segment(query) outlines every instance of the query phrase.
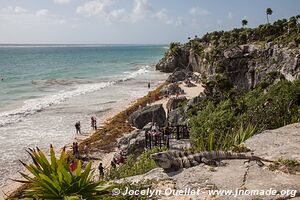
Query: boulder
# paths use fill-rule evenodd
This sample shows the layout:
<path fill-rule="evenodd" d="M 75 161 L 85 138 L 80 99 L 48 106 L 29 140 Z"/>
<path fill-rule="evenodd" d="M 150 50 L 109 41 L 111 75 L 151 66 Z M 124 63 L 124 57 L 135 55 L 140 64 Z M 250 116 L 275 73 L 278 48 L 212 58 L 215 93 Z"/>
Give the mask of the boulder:
<path fill-rule="evenodd" d="M 175 83 L 171 83 L 165 86 L 160 90 L 160 94 L 161 96 L 168 95 L 174 95 L 178 93 L 180 94 L 184 93 L 184 90 L 183 90 L 178 86 L 179 85 Z"/>
<path fill-rule="evenodd" d="M 188 100 L 187 99 L 185 96 L 180 96 L 182 97 L 173 97 L 169 99 L 166 105 L 167 110 L 170 111 L 175 109 L 180 106 L 180 104 Z"/>
<path fill-rule="evenodd" d="M 171 126 L 182 125 L 186 125 L 188 120 L 188 118 L 187 114 L 184 109 L 183 107 L 180 107 L 176 109 L 169 112 L 168 119 L 168 121 Z"/>
<path fill-rule="evenodd" d="M 173 83 L 177 82 L 182 81 L 190 77 L 192 77 L 193 73 L 191 71 L 184 69 L 180 70 L 178 70 L 174 72 L 167 78 L 167 82 L 172 83 Z"/>
<path fill-rule="evenodd" d="M 158 105 L 147 106 L 141 109 L 136 111 L 130 115 L 128 120 L 130 124 L 131 124 L 136 127 L 136 128 L 141 129 L 147 124 L 150 122 L 154 121 L 154 122 L 158 123 L 159 126 L 163 126 L 165 124 L 166 118 L 166 114 L 162 104 L 158 104 Z"/>
<path fill-rule="evenodd" d="M 120 146 L 119 151 L 115 154 L 117 155 L 122 153 L 122 155 L 128 155 L 133 154 L 136 156 L 140 155 L 144 150 L 145 144 L 145 131 L 141 130 L 135 130 L 123 137 L 119 140 L 118 145 Z"/>

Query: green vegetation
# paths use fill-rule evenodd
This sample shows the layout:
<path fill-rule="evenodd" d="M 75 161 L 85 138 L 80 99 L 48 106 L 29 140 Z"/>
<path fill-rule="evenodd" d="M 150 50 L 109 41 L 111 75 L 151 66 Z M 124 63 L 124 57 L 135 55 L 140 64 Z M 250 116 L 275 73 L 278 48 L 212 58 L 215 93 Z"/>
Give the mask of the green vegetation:
<path fill-rule="evenodd" d="M 164 147 L 160 149 L 158 148 L 154 148 L 145 152 L 141 154 L 137 160 L 132 156 L 132 155 L 127 158 L 124 164 L 120 166 L 115 168 L 111 168 L 106 178 L 109 179 L 116 179 L 143 174 L 157 167 L 155 163 L 150 157 L 151 154 L 166 150 L 168 148 Z"/>
<path fill-rule="evenodd" d="M 299 161 L 291 159 L 282 159 L 282 158 L 272 163 L 269 167 L 269 169 L 273 171 L 278 170 L 282 171 L 286 173 L 292 174 L 296 174 L 300 172 L 300 165 Z"/>
<path fill-rule="evenodd" d="M 267 23 L 269 23 L 269 15 L 272 15 L 273 11 L 271 8 L 267 8 L 266 10 L 267 18 Z"/>
<path fill-rule="evenodd" d="M 171 42 L 169 46 L 169 49 L 167 53 L 168 55 L 172 55 L 174 56 L 178 55 L 178 54 L 180 50 L 180 43 L 176 42 Z"/>
<path fill-rule="evenodd" d="M 248 22 L 246 19 L 243 19 L 242 22 L 242 27 L 245 28 L 243 27 L 247 26 Z"/>
<path fill-rule="evenodd" d="M 232 88 L 231 89 L 224 87 L 220 92 L 219 98 L 214 98 L 208 97 L 194 108 L 190 114 L 191 138 L 195 146 L 203 150 L 209 150 L 220 149 L 227 150 L 240 144 L 253 135 L 267 129 L 274 129 L 298 121 L 300 117 L 299 109 L 300 101 L 300 79 L 293 82 L 282 80 L 275 85 L 269 85 L 260 86 L 249 92 L 245 93 L 239 93 Z M 270 78 L 280 76 L 275 73 L 269 73 Z M 210 81 L 206 87 L 212 87 Z M 215 83 L 221 85 L 217 80 Z M 221 79 L 221 83 L 225 80 Z"/>
<path fill-rule="evenodd" d="M 50 162 L 46 157 L 41 150 L 37 148 L 36 150 L 29 149 L 28 153 L 33 160 L 33 164 L 28 165 L 20 161 L 31 174 L 29 175 L 20 172 L 23 178 L 27 180 L 17 180 L 20 182 L 29 184 L 31 186 L 26 190 L 25 190 L 22 197 L 28 198 L 39 199 L 82 199 L 80 198 L 89 199 L 94 199 L 101 194 L 108 193 L 111 185 L 106 182 L 95 182 L 92 180 L 93 176 L 93 172 L 91 170 L 91 163 L 88 164 L 83 172 L 82 171 L 81 161 L 78 161 L 77 167 L 74 173 L 69 171 L 69 164 L 67 161 L 65 151 L 63 150 L 59 159 L 56 158 L 54 151 L 52 145 L 50 148 Z"/>

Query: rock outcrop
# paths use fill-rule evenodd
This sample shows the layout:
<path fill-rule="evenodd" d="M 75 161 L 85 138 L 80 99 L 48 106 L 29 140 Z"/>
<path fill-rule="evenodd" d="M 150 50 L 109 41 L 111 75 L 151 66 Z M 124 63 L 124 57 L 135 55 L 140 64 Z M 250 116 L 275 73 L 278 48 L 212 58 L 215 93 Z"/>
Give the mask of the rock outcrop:
<path fill-rule="evenodd" d="M 174 95 L 178 93 L 180 94 L 184 93 L 184 90 L 183 90 L 179 87 L 177 83 L 171 83 L 165 86 L 160 90 L 160 94 L 161 96 L 168 95 Z"/>
<path fill-rule="evenodd" d="M 249 44 L 230 46 L 226 49 L 219 51 L 217 51 L 213 45 L 206 45 L 201 54 L 194 52 L 191 48 L 188 52 L 185 48 L 181 47 L 181 51 L 186 53 L 175 56 L 167 56 L 160 61 L 157 66 L 157 69 L 163 71 L 172 72 L 176 69 L 178 70 L 168 78 L 169 82 L 183 81 L 185 77 L 184 72 L 177 69 L 187 69 L 182 66 L 188 66 L 189 69 L 195 72 L 199 72 L 202 77 L 209 77 L 221 73 L 225 74 L 230 82 L 232 84 L 239 89 L 250 90 L 262 82 L 268 73 L 279 72 L 288 80 L 293 81 L 299 76 L 300 70 L 300 49 L 295 45 L 274 45 L 270 42 L 265 44 L 251 43 Z M 182 65 L 178 64 L 177 60 L 184 60 Z"/>
<path fill-rule="evenodd" d="M 252 161 L 245 163 L 244 160 L 225 160 L 226 166 L 220 167 L 211 167 L 203 164 L 176 172 L 168 173 L 163 172 L 162 169 L 157 168 L 145 174 L 127 178 L 126 181 L 134 182 L 138 182 L 146 180 L 157 180 L 152 185 L 152 189 L 163 190 L 167 188 L 171 188 L 175 190 L 196 189 L 200 189 L 200 195 L 185 195 L 179 196 L 159 194 L 158 199 L 193 199 L 197 200 L 206 199 L 234 199 L 233 195 L 224 195 L 220 196 L 207 194 L 209 190 L 232 190 L 234 193 L 236 190 L 261 191 L 274 190 L 278 191 L 289 190 L 291 197 L 278 195 L 274 196 L 257 194 L 249 195 L 239 195 L 234 198 L 243 200 L 262 199 L 266 200 L 281 199 L 292 199 L 295 191 L 300 191 L 300 182 L 299 175 L 287 174 L 280 171 L 270 171 L 267 166 L 260 167 L 256 162 Z M 300 160 L 300 148 L 299 144 L 300 140 L 300 124 L 296 123 L 275 130 L 267 131 L 253 137 L 246 142 L 247 147 L 253 150 L 254 154 L 269 159 L 276 160 L 280 158 L 286 158 Z"/>
<path fill-rule="evenodd" d="M 189 70 L 183 69 L 179 69 L 174 72 L 168 77 L 166 81 L 170 83 L 174 83 L 185 80 L 191 77 L 192 77 L 193 73 Z"/>
<path fill-rule="evenodd" d="M 173 97 L 169 99 L 166 105 L 167 110 L 169 111 L 173 110 L 177 108 L 183 103 L 187 101 L 187 98 L 185 96 L 182 96 L 178 97 Z"/>
<path fill-rule="evenodd" d="M 180 49 L 176 55 L 169 55 L 164 57 L 160 60 L 156 66 L 156 69 L 162 72 L 171 73 L 175 71 L 175 69 L 185 69 L 189 66 L 188 63 L 188 58 L 189 54 L 188 50 L 184 48 L 180 48 Z"/>
<path fill-rule="evenodd" d="M 123 155 L 135 155 L 135 156 L 139 155 L 143 152 L 145 145 L 145 131 L 143 130 L 135 130 L 130 133 L 122 137 L 118 142 L 119 150 L 120 152 L 117 152 L 119 155 L 121 151 Z"/>
<path fill-rule="evenodd" d="M 188 117 L 184 107 L 179 107 L 174 110 L 170 111 L 169 114 L 168 121 L 171 126 L 182 125 L 186 125 L 187 123 Z"/>
<path fill-rule="evenodd" d="M 190 54 L 189 58 L 189 62 L 193 70 L 207 77 L 211 76 L 217 73 L 225 73 L 231 83 L 238 88 L 248 90 L 253 88 L 259 84 L 264 79 L 268 73 L 279 72 L 288 80 L 293 81 L 299 76 L 300 70 L 300 48 L 295 48 L 283 47 L 279 45 L 272 45 L 272 43 L 267 43 L 266 45 L 252 44 L 235 46 L 227 49 L 219 56 L 219 58 L 212 63 L 207 61 L 207 58 L 210 54 L 210 49 L 208 48 L 204 50 L 208 56 L 201 57 L 195 54 Z"/>
<path fill-rule="evenodd" d="M 136 127 L 136 128 L 141 129 L 147 124 L 152 121 L 158 123 L 159 126 L 163 126 L 165 124 L 166 120 L 166 114 L 162 104 L 158 104 L 158 105 L 147 106 L 143 108 L 136 111 L 130 115 L 128 120 L 130 124 L 131 124 Z"/>

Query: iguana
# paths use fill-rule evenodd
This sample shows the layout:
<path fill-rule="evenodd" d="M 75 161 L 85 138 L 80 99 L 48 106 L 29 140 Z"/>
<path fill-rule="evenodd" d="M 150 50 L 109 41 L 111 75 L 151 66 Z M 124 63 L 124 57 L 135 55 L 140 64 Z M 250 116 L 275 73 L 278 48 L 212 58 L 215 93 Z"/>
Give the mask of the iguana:
<path fill-rule="evenodd" d="M 208 165 L 219 165 L 223 163 L 219 160 L 234 159 L 238 159 L 253 160 L 257 161 L 260 166 L 263 165 L 262 161 L 269 162 L 273 162 L 273 161 L 261 158 L 257 156 L 251 155 L 246 155 L 241 153 L 237 153 L 221 151 L 216 151 L 194 152 L 172 151 L 166 151 L 157 153 L 151 155 L 150 158 L 154 160 L 157 165 L 162 168 L 167 172 L 172 171 L 176 171 L 182 168 L 187 168 L 198 165 L 201 163 L 204 163 Z"/>

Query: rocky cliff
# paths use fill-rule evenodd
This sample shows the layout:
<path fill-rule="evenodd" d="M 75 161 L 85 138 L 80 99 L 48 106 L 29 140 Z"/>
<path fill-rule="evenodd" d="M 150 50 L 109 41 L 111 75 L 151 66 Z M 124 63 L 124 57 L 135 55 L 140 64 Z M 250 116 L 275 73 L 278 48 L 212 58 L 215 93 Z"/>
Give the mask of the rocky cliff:
<path fill-rule="evenodd" d="M 283 20 L 279 20 L 273 24 L 262 25 L 254 29 L 237 29 L 227 32 L 222 31 L 210 33 L 205 35 L 201 38 L 196 38 L 180 46 L 176 45 L 179 50 L 175 50 L 176 54 L 166 53 L 165 57 L 157 64 L 156 69 L 165 72 L 172 72 L 183 68 L 192 70 L 201 74 L 203 78 L 207 78 L 217 74 L 225 74 L 229 82 L 238 88 L 248 90 L 253 88 L 263 81 L 270 74 L 276 74 L 288 80 L 293 81 L 299 76 L 300 68 L 300 39 L 299 35 L 300 25 L 296 25 L 291 29 L 291 21 Z M 172 47 L 174 52 L 174 44 Z"/>

